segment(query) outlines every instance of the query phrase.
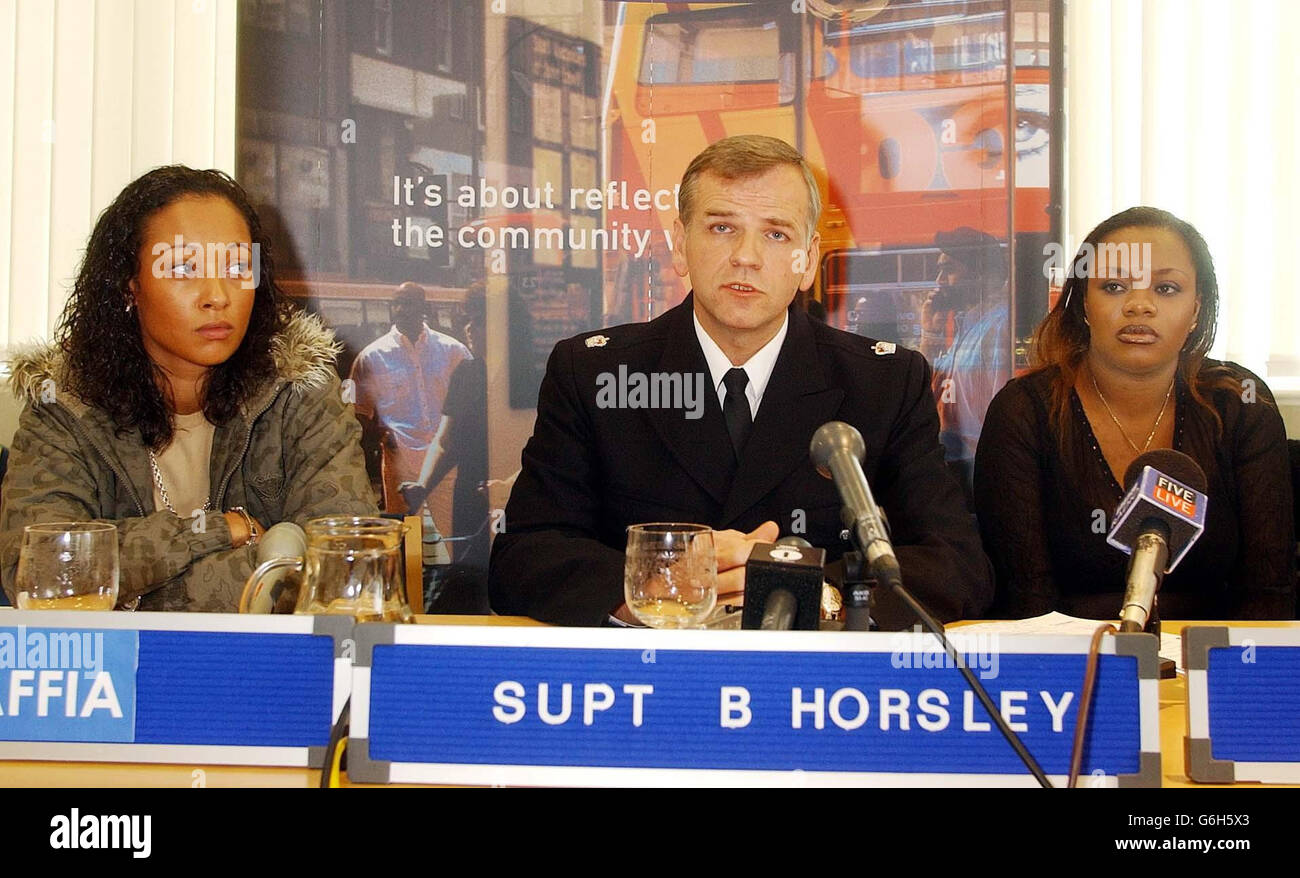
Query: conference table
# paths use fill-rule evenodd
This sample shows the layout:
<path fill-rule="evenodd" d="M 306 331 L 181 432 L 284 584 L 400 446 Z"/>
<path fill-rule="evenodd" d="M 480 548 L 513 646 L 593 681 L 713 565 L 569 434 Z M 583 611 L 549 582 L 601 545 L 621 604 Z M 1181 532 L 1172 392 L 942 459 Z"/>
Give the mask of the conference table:
<path fill-rule="evenodd" d="M 320 781 L 320 770 L 303 768 L 255 767 L 236 766 L 34 761 L 0 761 L 0 787 L 317 787 Z M 1195 783 L 1185 775 L 1183 741 L 1186 728 L 1186 678 L 1180 675 L 1174 679 L 1161 680 L 1159 688 L 1159 716 L 1163 787 L 1198 787 L 1229 786 Z M 441 625 L 537 626 L 543 624 L 523 617 L 445 615 L 416 616 L 418 624 Z M 1187 624 L 1205 625 L 1238 624 L 1244 627 L 1300 628 L 1300 621 L 1232 623 L 1164 621 L 1164 632 L 1176 634 Z M 1244 783 L 1238 787 L 1279 786 Z M 344 778 L 343 785 L 352 785 Z"/>

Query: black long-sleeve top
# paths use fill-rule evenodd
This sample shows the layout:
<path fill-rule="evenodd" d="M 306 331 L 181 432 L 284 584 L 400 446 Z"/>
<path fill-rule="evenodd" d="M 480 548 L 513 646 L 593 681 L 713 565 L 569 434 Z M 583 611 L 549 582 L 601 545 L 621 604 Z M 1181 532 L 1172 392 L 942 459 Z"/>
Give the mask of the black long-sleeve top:
<path fill-rule="evenodd" d="M 1129 556 L 1106 543 L 1106 533 L 1124 493 L 1107 464 L 1077 395 L 1072 390 L 1065 452 L 1050 421 L 1052 369 L 1008 382 L 989 407 L 977 451 L 974 487 L 981 532 L 998 579 L 994 614 L 1017 619 L 1057 610 L 1074 616 L 1116 619 L 1121 605 Z M 1174 449 L 1192 457 L 1207 474 L 1207 499 L 1205 530 L 1175 570 L 1164 578 L 1157 601 L 1163 619 L 1285 619 L 1294 617 L 1296 580 L 1292 490 L 1284 425 L 1263 380 L 1234 364 L 1225 364 L 1241 375 L 1244 391 L 1215 390 L 1210 398 L 1224 423 L 1220 435 L 1210 414 L 1194 401 L 1180 378 L 1177 385 Z M 1205 369 L 1221 365 L 1207 359 Z"/>

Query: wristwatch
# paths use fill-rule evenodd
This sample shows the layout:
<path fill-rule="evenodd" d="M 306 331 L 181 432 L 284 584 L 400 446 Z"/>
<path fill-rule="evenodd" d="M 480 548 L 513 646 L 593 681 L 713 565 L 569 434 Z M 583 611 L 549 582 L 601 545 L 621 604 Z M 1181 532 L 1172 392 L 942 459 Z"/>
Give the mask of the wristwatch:
<path fill-rule="evenodd" d="M 249 534 L 243 546 L 256 545 L 259 538 L 256 527 L 255 521 L 245 507 L 241 506 L 234 506 L 227 511 L 237 513 L 243 518 Z"/>

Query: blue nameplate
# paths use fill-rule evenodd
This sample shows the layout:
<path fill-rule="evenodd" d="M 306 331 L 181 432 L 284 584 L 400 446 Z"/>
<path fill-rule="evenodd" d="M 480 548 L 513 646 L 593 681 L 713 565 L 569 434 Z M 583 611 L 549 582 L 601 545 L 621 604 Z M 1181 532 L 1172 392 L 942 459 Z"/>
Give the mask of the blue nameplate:
<path fill-rule="evenodd" d="M 1289 627 L 1252 628 L 1216 626 L 1190 626 L 1183 628 L 1182 641 L 1187 687 L 1187 733 L 1184 743 L 1186 773 L 1191 780 L 1208 783 L 1260 782 L 1300 784 L 1300 624 Z"/>
<path fill-rule="evenodd" d="M 320 767 L 331 728 L 349 694 L 351 617 L 35 611 L 0 612 L 0 759 L 202 763 Z"/>
<path fill-rule="evenodd" d="M 1034 781 L 932 637 L 920 634 L 511 628 L 366 624 L 356 627 L 348 774 L 354 781 L 538 785 L 1034 785 Z M 967 635 L 951 635 L 999 709 L 1056 784 L 1065 784 L 1089 637 Z M 1101 786 L 1160 785 L 1157 643 L 1150 635 L 1123 635 L 1105 640 L 1084 762 L 1085 784 Z"/>

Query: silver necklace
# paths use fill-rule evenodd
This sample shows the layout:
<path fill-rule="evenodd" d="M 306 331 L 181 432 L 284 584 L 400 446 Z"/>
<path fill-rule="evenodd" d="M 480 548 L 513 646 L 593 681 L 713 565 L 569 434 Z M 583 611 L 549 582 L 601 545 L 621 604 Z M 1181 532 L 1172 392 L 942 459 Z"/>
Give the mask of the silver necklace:
<path fill-rule="evenodd" d="M 1152 428 L 1140 450 L 1132 440 L 1122 426 L 1105 397 L 1101 392 L 1093 374 L 1089 371 L 1090 377 L 1098 397 L 1102 402 L 1109 416 L 1125 440 L 1136 453 L 1141 454 L 1148 449 L 1161 422 L 1171 396 L 1174 384 L 1172 380 L 1165 397 L 1164 402 Z"/>
<path fill-rule="evenodd" d="M 171 502 L 162 477 L 154 452 L 151 448 L 148 453 L 153 479 L 166 509 L 174 515 L 179 515 Z M 202 511 L 210 511 L 210 494 L 204 498 Z"/>

